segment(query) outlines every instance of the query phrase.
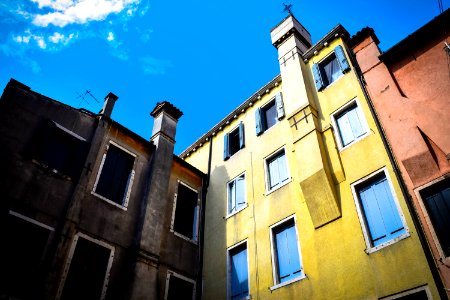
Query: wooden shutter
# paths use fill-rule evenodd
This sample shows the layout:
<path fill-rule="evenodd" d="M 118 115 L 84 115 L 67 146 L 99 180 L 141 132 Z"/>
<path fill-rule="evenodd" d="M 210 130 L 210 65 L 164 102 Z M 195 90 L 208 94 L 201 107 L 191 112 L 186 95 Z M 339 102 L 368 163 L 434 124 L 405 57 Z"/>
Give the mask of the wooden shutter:
<path fill-rule="evenodd" d="M 323 89 L 324 88 L 324 84 L 318 64 L 313 64 L 312 69 L 315 82 L 316 88 L 319 91 Z"/>
<path fill-rule="evenodd" d="M 277 115 L 277 119 L 280 120 L 285 117 L 284 107 L 282 97 L 282 93 L 280 92 L 278 92 L 275 97 L 275 102 Z"/>
<path fill-rule="evenodd" d="M 236 252 L 231 255 L 231 299 L 244 299 L 248 294 L 248 278 L 247 255 L 247 249 L 244 244 L 243 246 L 239 246 Z"/>
<path fill-rule="evenodd" d="M 341 45 L 338 45 L 335 49 L 335 54 L 337 58 L 341 69 L 343 73 L 345 73 L 350 70 L 350 67 L 345 55 L 344 51 Z"/>
<path fill-rule="evenodd" d="M 229 134 L 227 134 L 229 133 L 225 134 L 224 139 L 224 160 L 226 160 L 230 157 L 229 146 Z"/>
<path fill-rule="evenodd" d="M 244 126 L 243 122 L 240 122 L 239 127 L 239 149 L 242 149 L 245 145 L 244 127 Z"/>
<path fill-rule="evenodd" d="M 293 223 L 283 228 L 278 232 L 276 234 L 276 244 L 278 268 L 278 277 L 279 283 L 289 280 L 296 276 L 300 273 L 301 269 L 298 249 L 297 244 L 297 240 L 295 228 Z"/>
<path fill-rule="evenodd" d="M 256 135 L 258 136 L 262 134 L 263 132 L 263 127 L 261 113 L 261 108 L 257 108 L 255 112 L 255 116 L 256 130 Z"/>

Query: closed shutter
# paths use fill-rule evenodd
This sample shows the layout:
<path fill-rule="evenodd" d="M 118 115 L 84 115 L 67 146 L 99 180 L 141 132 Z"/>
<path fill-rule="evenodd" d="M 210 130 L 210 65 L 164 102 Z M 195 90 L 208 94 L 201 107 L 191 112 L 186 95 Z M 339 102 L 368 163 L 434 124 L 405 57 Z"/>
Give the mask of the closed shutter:
<path fill-rule="evenodd" d="M 282 93 L 280 92 L 278 93 L 277 93 L 275 98 L 276 106 L 277 116 L 278 120 L 281 120 L 285 115 L 283 102 L 282 97 Z"/>
<path fill-rule="evenodd" d="M 231 299 L 244 299 L 248 294 L 248 278 L 247 255 L 247 250 L 245 246 L 238 246 L 237 252 L 231 255 Z"/>
<path fill-rule="evenodd" d="M 324 88 L 324 84 L 318 64 L 313 64 L 312 68 L 313 72 L 314 79 L 315 81 L 316 89 L 319 91 L 323 89 Z"/>
<path fill-rule="evenodd" d="M 229 150 L 229 134 L 227 134 L 229 133 L 225 134 L 224 139 L 224 160 L 226 160 L 230 157 Z"/>
<path fill-rule="evenodd" d="M 261 109 L 259 108 L 257 108 L 255 112 L 255 116 L 256 130 L 256 134 L 257 136 L 261 135 L 263 131 L 263 127 L 261 115 Z"/>
<path fill-rule="evenodd" d="M 350 70 L 350 67 L 345 55 L 344 51 L 341 45 L 338 45 L 335 49 L 335 54 L 337 58 L 341 69 L 343 73 L 344 73 Z"/>
<path fill-rule="evenodd" d="M 276 233 L 276 244 L 278 267 L 278 275 L 279 283 L 289 280 L 301 273 L 301 269 L 299 255 L 297 244 L 297 239 L 294 222 Z"/>
<path fill-rule="evenodd" d="M 239 127 L 239 149 L 242 149 L 245 145 L 244 127 L 244 126 L 243 122 L 240 122 Z"/>

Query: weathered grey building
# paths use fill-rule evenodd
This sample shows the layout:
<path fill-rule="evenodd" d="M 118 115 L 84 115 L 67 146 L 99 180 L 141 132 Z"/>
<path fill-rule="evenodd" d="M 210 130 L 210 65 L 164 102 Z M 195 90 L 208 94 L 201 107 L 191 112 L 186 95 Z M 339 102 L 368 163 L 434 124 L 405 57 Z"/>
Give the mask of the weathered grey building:
<path fill-rule="evenodd" d="M 201 275 L 201 226 L 205 175 L 173 154 L 176 126 L 182 112 L 167 102 L 159 103 L 151 113 L 154 118 L 153 134 L 149 142 L 110 118 L 117 96 L 111 93 L 106 96 L 102 111 L 98 114 L 68 106 L 39 94 L 12 78 L 4 90 L 0 103 L 0 187 L 1 191 L 0 214 L 2 243 L 0 259 L 0 299 L 193 299 L 198 292 Z"/>

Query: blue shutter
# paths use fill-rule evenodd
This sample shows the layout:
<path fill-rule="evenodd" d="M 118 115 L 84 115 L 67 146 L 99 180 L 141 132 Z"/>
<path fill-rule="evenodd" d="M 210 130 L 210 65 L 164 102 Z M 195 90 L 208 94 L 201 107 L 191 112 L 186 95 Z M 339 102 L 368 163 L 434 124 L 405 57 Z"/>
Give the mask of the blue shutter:
<path fill-rule="evenodd" d="M 277 233 L 276 234 L 276 245 L 278 269 L 278 278 L 279 284 L 300 275 L 301 271 L 301 268 L 297 243 L 297 238 L 294 224 L 290 224 Z"/>
<path fill-rule="evenodd" d="M 261 135 L 263 131 L 263 127 L 261 115 L 261 109 L 259 108 L 257 108 L 255 112 L 255 116 L 256 130 L 256 134 L 257 136 Z"/>
<path fill-rule="evenodd" d="M 318 64 L 313 64 L 312 68 L 313 72 L 313 74 L 315 82 L 316 88 L 318 91 L 322 90 L 324 87 L 324 83 L 322 79 L 321 73 Z"/>
<path fill-rule="evenodd" d="M 244 129 L 244 125 L 243 122 L 240 122 L 239 127 L 239 148 L 242 149 L 245 145 Z"/>
<path fill-rule="evenodd" d="M 231 299 L 242 299 L 248 296 L 248 279 L 247 256 L 247 249 L 243 247 L 243 249 L 236 253 L 231 256 Z"/>
<path fill-rule="evenodd" d="M 224 139 L 224 160 L 226 160 L 230 157 L 229 150 L 229 134 L 227 134 L 229 133 L 225 134 Z"/>
<path fill-rule="evenodd" d="M 278 94 L 277 92 L 275 99 L 277 115 L 278 120 L 281 120 L 285 115 L 283 102 L 282 98 L 282 94 L 280 91 Z"/>
<path fill-rule="evenodd" d="M 337 58 L 341 69 L 343 73 L 345 73 L 350 70 L 350 67 L 345 55 L 345 54 L 341 45 L 338 45 L 335 49 L 335 54 Z"/>

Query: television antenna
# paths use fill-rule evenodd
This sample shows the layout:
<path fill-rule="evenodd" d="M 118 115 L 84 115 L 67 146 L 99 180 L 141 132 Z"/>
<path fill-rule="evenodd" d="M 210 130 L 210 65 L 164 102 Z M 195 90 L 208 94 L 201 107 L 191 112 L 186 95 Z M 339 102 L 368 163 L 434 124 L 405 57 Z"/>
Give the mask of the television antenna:
<path fill-rule="evenodd" d="M 91 98 L 95 100 L 95 102 L 100 103 L 98 99 L 93 95 L 91 91 L 87 90 L 83 93 L 76 92 L 77 96 L 77 99 L 80 99 L 79 107 L 83 101 L 87 103 L 88 105 L 91 104 L 89 100 L 87 98 L 91 99 Z"/>

